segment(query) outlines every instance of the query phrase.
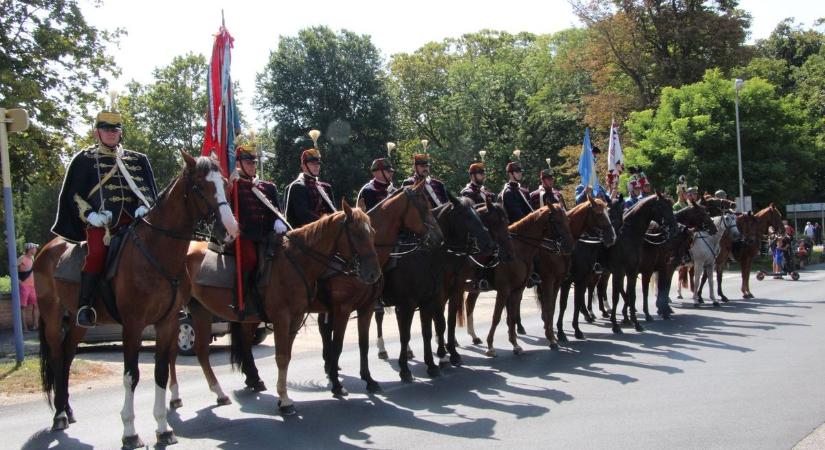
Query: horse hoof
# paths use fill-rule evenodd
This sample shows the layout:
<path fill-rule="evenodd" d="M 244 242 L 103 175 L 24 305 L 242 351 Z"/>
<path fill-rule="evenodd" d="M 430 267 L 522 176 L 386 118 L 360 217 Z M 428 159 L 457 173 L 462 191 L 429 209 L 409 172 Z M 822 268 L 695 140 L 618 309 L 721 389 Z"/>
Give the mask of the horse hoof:
<path fill-rule="evenodd" d="M 665 320 L 672 320 L 672 318 L 671 314 L 665 313 L 666 314 L 662 314 L 662 319 Z"/>
<path fill-rule="evenodd" d="M 720 307 L 720 303 L 717 301 L 713 301 L 713 307 Z"/>
<path fill-rule="evenodd" d="M 387 351 L 379 351 L 378 354 L 378 358 L 384 360 L 385 360 L 389 359 Z"/>
<path fill-rule="evenodd" d="M 427 370 L 427 374 L 432 378 L 440 377 L 441 375 L 441 371 L 439 367 L 440 366 L 434 365 L 433 366 L 429 366 Z"/>
<path fill-rule="evenodd" d="M 618 325 L 614 325 L 612 328 L 612 332 L 615 334 L 623 334 L 623 332 L 620 326 Z"/>
<path fill-rule="evenodd" d="M 696 300 L 698 300 L 698 303 L 703 304 L 705 303 L 702 297 L 700 297 Z"/>
<path fill-rule="evenodd" d="M 281 405 L 281 403 L 279 400 L 278 404 L 279 412 L 284 416 L 290 416 L 296 414 L 297 411 L 294 405 L 294 404 L 287 405 L 285 406 Z"/>
<path fill-rule="evenodd" d="M 401 372 L 400 375 L 402 382 L 407 383 L 412 383 L 414 379 L 413 375 L 408 371 L 404 372 Z"/>
<path fill-rule="evenodd" d="M 170 400 L 169 405 L 169 409 L 174 410 L 175 410 L 182 407 L 182 399 L 178 398 L 179 399 L 174 399 Z"/>
<path fill-rule="evenodd" d="M 568 342 L 568 338 L 567 338 L 565 333 L 561 332 L 560 332 L 558 333 L 557 334 L 557 338 L 559 342 Z"/>
<path fill-rule="evenodd" d="M 513 351 L 514 355 L 522 355 L 526 352 L 519 346 L 517 346 L 513 348 Z"/>
<path fill-rule="evenodd" d="M 577 339 L 584 340 L 585 338 L 583 332 L 579 331 L 575 331 L 575 333 L 574 334 Z"/>
<path fill-rule="evenodd" d="M 654 319 L 651 315 L 647 314 L 645 316 L 645 320 L 648 322 L 653 322 L 654 320 Z"/>
<path fill-rule="evenodd" d="M 380 386 L 376 381 L 372 380 L 371 380 L 367 382 L 367 391 L 372 394 L 375 394 L 382 393 L 382 390 Z"/>
<path fill-rule="evenodd" d="M 730 300 L 726 297 L 721 297 L 720 299 L 722 303 L 728 303 L 729 301 Z"/>
<path fill-rule="evenodd" d="M 610 318 L 610 314 L 606 312 L 602 312 L 602 318 L 606 318 L 604 319 Z"/>
<path fill-rule="evenodd" d="M 339 385 L 333 386 L 332 390 L 333 396 L 338 397 L 344 397 L 348 396 L 348 392 L 342 385 L 338 384 Z"/>
<path fill-rule="evenodd" d="M 683 296 L 680 294 L 675 298 L 679 299 L 683 299 Z"/>
<path fill-rule="evenodd" d="M 474 337 L 472 341 L 473 345 L 481 345 L 483 343 L 481 339 L 477 337 Z"/>
<path fill-rule="evenodd" d="M 412 350 L 408 350 L 407 355 L 407 359 L 410 360 L 414 359 L 414 352 L 413 354 Z"/>
<path fill-rule="evenodd" d="M 551 342 L 549 345 L 550 349 L 553 350 L 558 350 L 559 348 L 559 344 L 556 342 Z"/>
<path fill-rule="evenodd" d="M 621 325 L 630 325 L 632 323 L 630 319 L 628 318 L 624 318 L 621 323 L 623 324 Z"/>
<path fill-rule="evenodd" d="M 697 302 L 696 302 L 692 305 L 696 308 L 700 308 L 700 304 Z"/>
<path fill-rule="evenodd" d="M 457 354 L 453 354 L 455 355 L 451 355 L 449 360 L 451 365 L 455 367 L 457 367 L 461 366 L 463 362 L 461 356 Z"/>
<path fill-rule="evenodd" d="M 52 425 L 51 431 L 59 431 L 67 429 L 69 425 L 69 422 L 67 417 L 57 417 L 59 418 L 54 418 L 53 423 L 53 427 Z"/>
<path fill-rule="evenodd" d="M 166 446 L 171 445 L 177 444 L 178 441 L 173 431 L 171 430 L 161 433 L 156 433 L 157 440 L 157 444 Z"/>
<path fill-rule="evenodd" d="M 135 449 L 145 447 L 145 445 L 142 441 L 137 434 L 130 436 L 124 436 L 122 439 L 122 448 L 127 449 Z"/>
<path fill-rule="evenodd" d="M 66 412 L 69 424 L 73 424 L 77 422 L 76 421 L 73 411 L 70 407 L 67 407 Z"/>
<path fill-rule="evenodd" d="M 216 403 L 219 406 L 224 406 L 232 404 L 232 402 L 228 396 L 225 396 L 217 398 Z"/>
<path fill-rule="evenodd" d="M 517 333 L 520 335 L 525 335 L 527 334 L 525 329 L 522 324 L 517 324 Z"/>
<path fill-rule="evenodd" d="M 447 358 L 445 355 L 445 357 L 441 357 L 439 360 L 438 365 L 440 368 L 446 368 L 452 365 L 452 361 L 451 358 Z"/>
<path fill-rule="evenodd" d="M 594 315 L 588 315 L 590 316 L 585 316 L 585 320 L 589 323 L 594 323 L 596 318 Z"/>
<path fill-rule="evenodd" d="M 637 322 L 635 325 L 635 329 L 637 332 L 641 332 L 645 331 L 643 327 L 639 324 Z"/>
<path fill-rule="evenodd" d="M 749 293 L 747 294 L 748 298 L 747 296 L 748 299 L 752 299 L 756 297 L 751 293 Z"/>
<path fill-rule="evenodd" d="M 247 387 L 254 391 L 255 392 L 260 392 L 265 391 L 268 389 L 263 381 L 259 379 L 260 380 L 254 381 L 256 382 L 247 383 Z"/>
<path fill-rule="evenodd" d="M 486 356 L 491 357 L 497 357 L 496 351 L 493 349 L 488 349 L 485 353 Z"/>

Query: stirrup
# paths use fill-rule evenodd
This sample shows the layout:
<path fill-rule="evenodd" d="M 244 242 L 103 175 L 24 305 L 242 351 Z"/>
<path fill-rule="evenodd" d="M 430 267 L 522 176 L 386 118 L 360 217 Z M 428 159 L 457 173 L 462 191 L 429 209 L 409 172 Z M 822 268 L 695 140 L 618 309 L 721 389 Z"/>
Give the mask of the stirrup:
<path fill-rule="evenodd" d="M 83 328 L 92 328 L 96 326 L 97 319 L 97 315 L 96 311 L 93 307 L 88 305 L 84 305 L 78 309 L 76 317 L 76 325 Z M 91 312 L 92 316 L 88 323 L 81 323 L 81 314 L 85 309 Z"/>
<path fill-rule="evenodd" d="M 491 288 L 489 281 L 485 279 L 480 279 L 479 281 L 478 279 L 477 287 L 479 291 L 485 292 L 490 290 Z"/>
<path fill-rule="evenodd" d="M 600 275 L 603 273 L 603 269 L 600 263 L 599 262 L 595 262 L 593 266 L 593 272 L 598 275 Z"/>
<path fill-rule="evenodd" d="M 540 285 L 542 281 L 540 277 L 537 272 L 533 272 L 529 275 L 527 285 L 528 288 L 534 287 Z"/>

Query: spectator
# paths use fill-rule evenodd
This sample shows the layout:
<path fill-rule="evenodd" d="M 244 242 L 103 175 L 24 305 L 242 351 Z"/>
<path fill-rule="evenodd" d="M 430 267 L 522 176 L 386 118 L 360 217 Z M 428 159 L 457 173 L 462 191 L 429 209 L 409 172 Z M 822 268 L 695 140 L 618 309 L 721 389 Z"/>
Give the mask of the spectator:
<path fill-rule="evenodd" d="M 39 313 L 36 296 L 33 272 L 33 267 L 34 257 L 38 249 L 38 245 L 31 243 L 26 243 L 24 247 L 24 254 L 18 258 L 18 272 L 20 299 L 20 303 L 22 315 L 22 323 L 23 331 L 34 331 L 38 329 Z"/>
<path fill-rule="evenodd" d="M 790 225 L 787 219 L 783 219 L 784 229 L 785 227 L 785 233 L 787 236 L 791 236 L 791 237 L 795 235 L 795 231 L 794 227 Z"/>
<path fill-rule="evenodd" d="M 805 226 L 804 231 L 805 236 L 813 240 L 815 236 L 815 228 L 810 221 L 808 221 Z"/>
<path fill-rule="evenodd" d="M 822 243 L 822 228 L 819 222 L 814 222 L 815 232 L 815 236 L 814 241 L 816 245 L 821 245 Z"/>

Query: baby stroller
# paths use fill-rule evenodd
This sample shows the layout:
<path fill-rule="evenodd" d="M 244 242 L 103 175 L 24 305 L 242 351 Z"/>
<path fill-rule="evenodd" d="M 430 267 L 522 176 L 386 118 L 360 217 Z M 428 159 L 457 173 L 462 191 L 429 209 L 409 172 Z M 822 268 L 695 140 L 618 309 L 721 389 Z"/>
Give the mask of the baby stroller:
<path fill-rule="evenodd" d="M 781 267 L 782 271 L 777 273 L 770 273 L 763 271 L 757 272 L 756 276 L 757 280 L 762 281 L 767 276 L 773 276 L 774 278 L 783 279 L 784 276 L 790 276 L 793 281 L 797 281 L 800 277 L 799 273 L 795 270 L 798 270 L 798 265 L 796 259 L 796 244 L 793 239 L 782 252 L 782 262 Z"/>

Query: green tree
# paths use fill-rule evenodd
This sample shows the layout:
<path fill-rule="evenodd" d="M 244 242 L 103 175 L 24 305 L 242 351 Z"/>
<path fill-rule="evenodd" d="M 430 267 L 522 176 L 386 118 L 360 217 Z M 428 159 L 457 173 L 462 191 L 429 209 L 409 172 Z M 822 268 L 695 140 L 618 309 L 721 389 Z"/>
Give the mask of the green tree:
<path fill-rule="evenodd" d="M 100 94 L 106 87 L 105 75 L 118 73 L 111 57 L 105 53 L 105 46 L 115 42 L 124 32 L 119 29 L 112 31 L 102 30 L 88 24 L 75 0 L 0 1 L 0 105 L 7 108 L 18 107 L 26 109 L 33 119 L 31 128 L 27 132 L 10 136 L 11 168 L 15 180 L 30 182 L 36 177 L 53 179 L 59 175 L 60 158 L 69 138 L 74 137 L 73 124 L 92 121 L 89 107 L 96 104 Z"/>
<path fill-rule="evenodd" d="M 658 108 L 632 114 L 626 125 L 635 143 L 626 149 L 627 164 L 642 166 L 657 186 L 674 187 L 679 175 L 687 175 L 691 184 L 698 184 L 701 190 L 711 191 L 720 188 L 732 194 L 738 193 L 738 181 L 733 80 L 724 77 L 720 70 L 707 71 L 703 81 L 678 88 L 664 88 Z M 812 146 L 812 129 L 799 102 L 792 97 L 781 97 L 774 86 L 762 79 L 754 78 L 746 82 L 740 94 L 740 119 L 745 195 L 752 195 L 755 208 L 774 201 L 778 204 L 809 199 L 816 171 L 815 151 Z"/>
<path fill-rule="evenodd" d="M 256 107 L 266 119 L 276 124 L 276 162 L 273 173 L 275 181 L 282 187 L 292 181 L 299 169 L 299 152 L 292 142 L 315 127 L 322 131 L 321 146 L 324 163 L 322 178 L 331 182 L 337 195 L 347 196 L 351 199 L 369 176 L 369 165 L 372 159 L 386 154 L 385 143 L 394 137 L 390 117 L 390 106 L 380 54 L 368 36 L 342 30 L 336 33 L 326 27 L 320 26 L 301 30 L 296 37 L 280 37 L 278 49 L 271 53 L 269 61 L 257 77 Z"/>

